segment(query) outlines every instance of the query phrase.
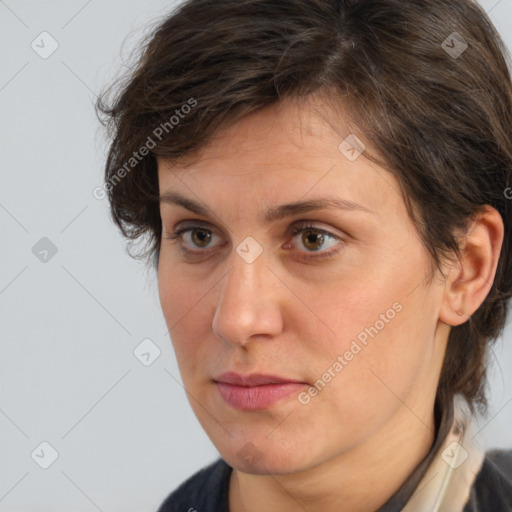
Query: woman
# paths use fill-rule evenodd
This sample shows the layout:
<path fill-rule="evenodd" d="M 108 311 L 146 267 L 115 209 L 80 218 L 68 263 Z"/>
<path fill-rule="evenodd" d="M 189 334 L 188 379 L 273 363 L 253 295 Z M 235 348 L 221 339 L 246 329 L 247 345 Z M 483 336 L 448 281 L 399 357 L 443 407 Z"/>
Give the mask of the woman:
<path fill-rule="evenodd" d="M 191 407 L 222 458 L 192 476 L 166 499 L 158 511 L 431 511 L 512 511 L 512 450 L 481 451 L 472 417 L 486 405 L 485 376 L 488 346 L 503 332 L 512 285 L 510 177 L 512 169 L 512 87 L 503 43 L 480 6 L 469 0 L 358 0 L 190 0 L 180 5 L 150 36 L 138 62 L 110 104 L 104 99 L 97 104 L 114 133 L 106 167 L 106 182 L 113 218 L 129 240 L 146 235 L 147 251 L 157 270 L 161 303 Z"/>

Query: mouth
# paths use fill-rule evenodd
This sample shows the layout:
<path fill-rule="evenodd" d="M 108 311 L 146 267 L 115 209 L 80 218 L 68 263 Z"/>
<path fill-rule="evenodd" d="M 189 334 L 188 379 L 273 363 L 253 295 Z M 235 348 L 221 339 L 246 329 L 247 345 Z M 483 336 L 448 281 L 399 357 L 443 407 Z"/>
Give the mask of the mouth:
<path fill-rule="evenodd" d="M 277 402 L 289 397 L 309 384 L 299 380 L 286 378 L 273 375 L 259 374 L 242 375 L 232 372 L 227 372 L 213 379 L 213 380 L 223 400 L 230 406 L 239 410 L 263 410 L 268 408 Z"/>

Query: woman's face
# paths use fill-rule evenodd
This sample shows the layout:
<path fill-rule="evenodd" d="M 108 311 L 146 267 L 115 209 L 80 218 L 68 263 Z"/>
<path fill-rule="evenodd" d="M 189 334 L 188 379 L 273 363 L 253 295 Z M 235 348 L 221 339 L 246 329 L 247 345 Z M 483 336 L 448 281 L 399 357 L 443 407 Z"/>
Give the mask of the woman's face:
<path fill-rule="evenodd" d="M 432 407 L 449 328 L 438 319 L 443 292 L 442 283 L 437 279 L 428 284 L 430 266 L 428 256 L 412 226 L 395 177 L 343 143 L 350 131 L 337 130 L 314 110 L 289 101 L 254 113 L 219 133 L 189 167 L 160 160 L 158 169 L 163 230 L 158 272 L 160 299 L 186 391 L 195 414 L 223 458 L 233 467 L 255 473 L 283 473 L 303 470 L 383 439 L 387 430 L 400 425 L 405 435 L 427 429 L 432 418 Z M 227 383 L 226 371 L 245 376 L 266 374 L 292 382 L 278 384 L 274 379 Z M 190 209 L 176 203 L 174 193 L 187 199 Z M 186 229 L 177 239 L 168 238 L 179 229 Z M 339 201 L 312 208 L 319 201 Z M 303 208 L 285 206 L 305 202 Z"/>

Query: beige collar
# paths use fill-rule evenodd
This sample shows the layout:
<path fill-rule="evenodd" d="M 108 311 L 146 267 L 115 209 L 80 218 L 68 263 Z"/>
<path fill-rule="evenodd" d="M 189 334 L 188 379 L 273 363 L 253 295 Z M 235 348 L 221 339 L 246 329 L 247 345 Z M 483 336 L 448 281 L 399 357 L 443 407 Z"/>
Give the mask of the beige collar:
<path fill-rule="evenodd" d="M 465 505 L 469 499 L 470 491 L 476 476 L 482 465 L 485 454 L 474 438 L 476 425 L 463 398 L 458 394 L 454 400 L 454 414 L 452 426 L 446 438 L 435 455 L 428 469 L 416 488 L 414 493 L 401 512 L 462 512 Z"/>

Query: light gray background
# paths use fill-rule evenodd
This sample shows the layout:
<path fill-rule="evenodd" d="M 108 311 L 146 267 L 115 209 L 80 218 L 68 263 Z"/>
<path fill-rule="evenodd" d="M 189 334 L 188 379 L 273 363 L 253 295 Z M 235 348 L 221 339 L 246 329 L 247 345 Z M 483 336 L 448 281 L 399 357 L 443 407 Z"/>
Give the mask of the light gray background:
<path fill-rule="evenodd" d="M 94 199 L 92 190 L 101 184 L 106 145 L 93 111 L 94 96 L 120 69 L 122 43 L 125 56 L 147 30 L 147 24 L 157 20 L 175 5 L 173 1 L 97 0 L 0 0 L 0 228 L 2 235 L 0 267 L 0 319 L 1 324 L 0 391 L 0 511 L 152 512 L 182 480 L 217 457 L 217 452 L 197 422 L 186 399 L 160 307 L 155 279 L 125 253 L 124 243 L 108 217 L 107 201 Z M 486 447 L 512 447 L 512 332 L 509 324 L 504 340 L 494 350 L 490 415 L 481 424 L 480 442 Z M 512 44 L 512 0 L 482 2 L 510 48 Z M 45 60 L 31 48 L 31 42 L 46 30 L 60 47 Z M 132 352 L 147 337 L 162 351 L 150 366 L 144 366 Z M 57 253 L 44 264 L 32 252 L 33 245 L 46 236 L 57 246 Z M 39 445 L 46 440 L 59 454 L 49 469 L 42 469 L 35 460 L 43 461 L 51 452 Z"/>

